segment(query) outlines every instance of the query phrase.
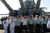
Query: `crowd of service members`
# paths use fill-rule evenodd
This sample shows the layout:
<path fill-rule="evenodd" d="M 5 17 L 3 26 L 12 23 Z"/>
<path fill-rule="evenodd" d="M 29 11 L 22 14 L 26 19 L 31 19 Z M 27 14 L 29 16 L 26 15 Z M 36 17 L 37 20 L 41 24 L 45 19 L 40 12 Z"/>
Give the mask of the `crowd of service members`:
<path fill-rule="evenodd" d="M 31 33 L 36 32 L 37 33 L 42 32 L 49 31 L 46 26 L 47 23 L 50 19 L 50 17 L 46 18 L 48 17 L 45 18 L 45 16 L 37 16 L 39 15 L 33 16 L 28 16 L 24 15 L 26 16 L 18 16 L 14 17 L 16 16 L 12 17 L 7 17 L 2 20 L 5 32 L 6 33 L 26 33 L 30 32 Z"/>

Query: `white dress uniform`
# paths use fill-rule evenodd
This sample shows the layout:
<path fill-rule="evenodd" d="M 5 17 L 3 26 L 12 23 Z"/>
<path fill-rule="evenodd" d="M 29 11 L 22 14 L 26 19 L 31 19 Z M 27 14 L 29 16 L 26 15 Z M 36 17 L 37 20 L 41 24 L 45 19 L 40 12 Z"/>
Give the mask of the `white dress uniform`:
<path fill-rule="evenodd" d="M 11 24 L 10 22 L 10 29 L 11 33 L 16 33 L 14 32 L 15 28 L 15 25 L 14 20 L 10 20 Z"/>
<path fill-rule="evenodd" d="M 23 19 L 23 21 L 22 19 L 23 25 L 27 25 L 27 19 Z"/>
<path fill-rule="evenodd" d="M 22 27 L 23 29 L 27 29 L 27 19 L 23 19 L 22 22 Z"/>
<path fill-rule="evenodd" d="M 50 29 L 50 19 L 47 24 L 47 28 Z"/>
<path fill-rule="evenodd" d="M 3 22 L 3 24 L 5 32 L 6 33 L 7 33 L 8 24 L 5 19 Z"/>
<path fill-rule="evenodd" d="M 6 19 L 7 25 L 8 25 L 7 28 L 8 33 L 10 32 L 9 23 L 10 25 L 10 20 L 8 19 Z"/>

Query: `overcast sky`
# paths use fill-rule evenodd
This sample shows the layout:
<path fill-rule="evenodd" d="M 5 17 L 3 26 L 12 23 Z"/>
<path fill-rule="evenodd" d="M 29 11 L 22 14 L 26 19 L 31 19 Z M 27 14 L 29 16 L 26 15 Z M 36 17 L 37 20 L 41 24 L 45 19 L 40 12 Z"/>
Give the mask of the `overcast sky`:
<path fill-rule="evenodd" d="M 11 7 L 12 8 L 15 10 L 17 10 L 21 7 L 19 1 L 20 0 L 6 0 L 7 2 Z M 45 12 L 50 12 L 50 0 L 41 0 L 41 4 L 40 7 L 46 7 L 48 9 L 46 10 L 45 8 Z M 5 14 L 9 13 L 9 11 L 0 0 L 0 14 Z M 36 2 L 37 0 L 34 1 Z M 0 17 L 1 17 L 1 16 L 0 15 Z"/>

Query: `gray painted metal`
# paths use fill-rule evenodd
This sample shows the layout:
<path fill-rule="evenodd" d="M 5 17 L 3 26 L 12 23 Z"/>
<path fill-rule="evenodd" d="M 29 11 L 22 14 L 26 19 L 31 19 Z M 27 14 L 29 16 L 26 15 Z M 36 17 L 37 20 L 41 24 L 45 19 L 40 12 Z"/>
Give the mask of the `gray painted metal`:
<path fill-rule="evenodd" d="M 33 6 L 32 4 L 33 9 L 35 4 L 34 3 L 35 3 L 34 0 L 33 0 Z"/>
<path fill-rule="evenodd" d="M 35 14 L 37 11 L 37 15 L 39 13 L 39 9 L 41 0 L 37 0 L 37 2 L 34 12 L 35 10 Z"/>
<path fill-rule="evenodd" d="M 28 9 L 28 12 L 29 16 L 33 15 L 33 9 Z"/>
<path fill-rule="evenodd" d="M 31 9 L 34 8 L 33 10 L 35 14 L 39 14 L 39 7 L 40 7 L 40 2 L 41 0 L 37 0 L 37 3 L 34 9 L 34 8 L 34 0 L 33 1 L 30 0 L 30 1 L 29 0 L 26 0 L 26 5 L 24 6 L 23 0 L 19 0 L 21 6 L 21 10 L 22 10 L 23 14 L 27 14 L 28 8 L 30 8 Z M 14 10 L 8 4 L 5 0 L 1 0 L 3 4 L 4 4 L 8 9 L 10 11 L 11 14 L 14 14 Z M 28 2 L 30 2 L 30 4 L 31 6 L 29 6 Z M 26 8 L 25 7 L 26 6 Z M 32 3 L 33 2 L 33 3 Z M 28 8 L 27 7 L 28 7 Z M 37 12 L 37 13 L 36 13 Z"/>
<path fill-rule="evenodd" d="M 19 0 L 21 7 L 22 11 L 23 9 L 23 14 L 26 14 L 27 13 L 25 8 L 24 5 L 23 0 Z"/>

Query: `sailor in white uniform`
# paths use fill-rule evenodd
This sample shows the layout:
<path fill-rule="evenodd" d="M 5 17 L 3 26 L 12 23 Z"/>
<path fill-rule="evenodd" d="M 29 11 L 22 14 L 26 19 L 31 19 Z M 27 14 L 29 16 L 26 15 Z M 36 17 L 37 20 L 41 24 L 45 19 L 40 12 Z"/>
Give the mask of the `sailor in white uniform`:
<path fill-rule="evenodd" d="M 15 33 L 17 33 L 16 26 L 17 17 L 14 17 L 15 27 Z"/>
<path fill-rule="evenodd" d="M 50 32 L 50 20 L 48 20 L 47 27 L 47 31 Z"/>
<path fill-rule="evenodd" d="M 10 22 L 9 17 L 6 17 L 6 21 L 8 26 L 7 25 L 7 29 L 8 33 L 10 33 Z"/>
<path fill-rule="evenodd" d="M 11 21 L 10 25 L 10 29 L 11 33 L 15 33 L 14 29 L 15 31 L 15 23 L 13 19 L 14 18 L 10 19 L 10 23 Z"/>
<path fill-rule="evenodd" d="M 50 29 L 50 19 L 47 24 L 47 28 Z"/>
<path fill-rule="evenodd" d="M 47 28 L 50 29 L 50 17 L 48 17 L 48 19 Z"/>
<path fill-rule="evenodd" d="M 28 20 L 27 22 L 27 17 L 24 16 L 24 19 L 20 22 L 22 22 L 22 26 L 24 33 L 27 33 L 27 26 Z"/>
<path fill-rule="evenodd" d="M 4 28 L 5 32 L 6 33 L 7 33 L 8 23 L 6 22 L 6 18 L 4 18 L 3 23 Z"/>

